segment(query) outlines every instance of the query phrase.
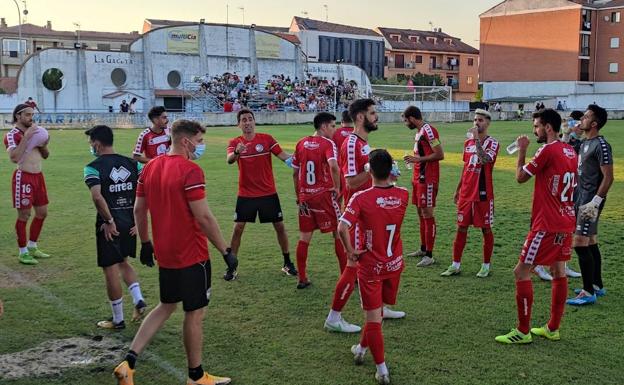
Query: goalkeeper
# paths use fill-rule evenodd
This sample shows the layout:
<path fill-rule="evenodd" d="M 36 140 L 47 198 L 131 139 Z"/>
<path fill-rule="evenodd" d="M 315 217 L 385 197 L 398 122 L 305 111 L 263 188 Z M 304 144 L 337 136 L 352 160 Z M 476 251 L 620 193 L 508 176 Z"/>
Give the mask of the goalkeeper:
<path fill-rule="evenodd" d="M 613 160 L 611 147 L 604 137 L 598 134 L 607 121 L 607 110 L 592 103 L 588 107 L 581 120 L 580 127 L 586 137 L 580 144 L 577 185 L 575 191 L 575 207 L 577 219 L 577 223 L 574 241 L 574 247 L 577 253 L 583 279 L 583 288 L 575 290 L 577 297 L 568 299 L 567 304 L 577 306 L 589 305 L 595 303 L 597 298 L 606 294 L 601 275 L 601 255 L 597 241 L 598 219 L 605 204 L 607 193 L 613 182 Z"/>

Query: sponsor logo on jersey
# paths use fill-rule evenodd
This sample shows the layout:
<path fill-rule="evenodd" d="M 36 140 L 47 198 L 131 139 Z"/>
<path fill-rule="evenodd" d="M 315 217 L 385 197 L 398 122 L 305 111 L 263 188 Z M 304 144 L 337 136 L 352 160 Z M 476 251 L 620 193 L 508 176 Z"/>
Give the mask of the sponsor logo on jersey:
<path fill-rule="evenodd" d="M 568 158 L 571 159 L 575 157 L 576 155 L 576 154 L 574 150 L 575 149 L 565 148 L 563 150 L 564 155 Z"/>
<path fill-rule="evenodd" d="M 320 144 L 316 142 L 314 142 L 304 141 L 303 145 L 305 146 L 303 147 L 309 150 L 315 150 L 319 148 L 320 146 Z"/>
<path fill-rule="evenodd" d="M 399 207 L 401 204 L 401 199 L 397 197 L 391 196 L 389 197 L 378 197 L 376 201 L 376 204 L 380 207 L 386 209 L 393 209 Z"/>
<path fill-rule="evenodd" d="M 152 145 L 154 145 L 169 142 L 170 140 L 170 139 L 169 135 L 160 135 L 149 140 L 149 144 Z"/>
<path fill-rule="evenodd" d="M 129 191 L 133 190 L 133 186 L 132 182 L 126 182 L 131 175 L 130 171 L 129 171 L 124 167 L 122 166 L 118 168 L 113 167 L 109 176 L 113 183 L 109 187 L 109 191 L 112 193 L 123 191 Z"/>
<path fill-rule="evenodd" d="M 263 145 L 261 144 L 257 144 L 255 147 L 256 152 L 262 152 L 264 149 Z"/>
<path fill-rule="evenodd" d="M 349 131 L 342 131 L 341 134 L 343 137 L 346 137 L 351 134 L 350 133 Z"/>
<path fill-rule="evenodd" d="M 361 151 L 362 155 L 368 155 L 370 153 L 371 149 L 369 145 L 367 144 L 361 148 Z"/>

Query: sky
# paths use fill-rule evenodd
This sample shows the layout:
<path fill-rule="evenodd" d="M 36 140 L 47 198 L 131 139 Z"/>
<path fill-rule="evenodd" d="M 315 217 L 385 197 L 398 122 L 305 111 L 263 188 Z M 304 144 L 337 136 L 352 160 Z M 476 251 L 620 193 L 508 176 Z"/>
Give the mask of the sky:
<path fill-rule="evenodd" d="M 182 1 L 160 0 L 26 0 L 27 11 L 26 22 L 42 26 L 50 19 L 54 30 L 76 30 L 75 22 L 84 30 L 119 32 L 141 31 L 144 18 L 196 21 L 203 17 L 207 23 L 225 23 L 228 16 L 231 24 L 243 24 L 243 13 L 245 24 L 253 24 L 289 27 L 293 16 L 305 16 L 306 11 L 309 18 L 344 24 L 369 28 L 384 27 L 407 28 L 421 30 L 431 30 L 431 24 L 475 47 L 479 45 L 479 15 L 502 0 L 391 0 L 387 1 L 347 0 L 336 1 L 322 0 L 220 0 L 186 0 Z M 6 18 L 9 25 L 18 25 L 17 8 L 12 0 L 0 0 L 0 17 Z M 24 1 L 17 0 L 20 8 L 24 9 Z"/>

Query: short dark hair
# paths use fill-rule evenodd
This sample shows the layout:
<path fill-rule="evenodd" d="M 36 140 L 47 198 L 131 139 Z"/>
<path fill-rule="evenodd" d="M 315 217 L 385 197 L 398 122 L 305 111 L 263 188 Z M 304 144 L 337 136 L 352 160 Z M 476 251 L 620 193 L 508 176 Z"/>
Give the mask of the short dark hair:
<path fill-rule="evenodd" d="M 595 104 L 590 104 L 587 108 L 587 110 L 592 111 L 594 116 L 595 121 L 596 121 L 598 126 L 598 130 L 599 130 L 606 124 L 608 119 L 608 115 L 607 110 Z"/>
<path fill-rule="evenodd" d="M 358 99 L 351 103 L 349 107 L 349 114 L 352 120 L 355 121 L 357 114 L 367 111 L 369 107 L 376 104 L 374 100 L 369 98 L 363 99 Z"/>
<path fill-rule="evenodd" d="M 194 136 L 201 132 L 205 134 L 206 130 L 199 122 L 183 119 L 179 119 L 174 121 L 171 128 L 171 134 L 173 139 L 175 140 L 181 137 L 181 136 L 188 137 Z"/>
<path fill-rule="evenodd" d="M 148 116 L 149 120 L 153 122 L 154 119 L 157 118 L 165 112 L 166 112 L 166 110 L 164 106 L 155 106 L 150 109 L 147 116 Z"/>
<path fill-rule="evenodd" d="M 240 123 L 240 117 L 244 114 L 251 114 L 255 121 L 255 117 L 254 112 L 249 109 L 245 108 L 240 110 L 237 113 L 237 123 Z"/>
<path fill-rule="evenodd" d="M 347 124 L 352 124 L 353 122 L 353 120 L 352 120 L 348 110 L 344 110 L 342 113 L 341 118 L 341 123 L 342 125 Z"/>
<path fill-rule="evenodd" d="M 393 160 L 391 156 L 387 150 L 383 149 L 375 149 L 369 153 L 369 161 L 370 169 L 374 177 L 378 179 L 387 179 L 390 175 L 391 169 L 392 171 Z"/>
<path fill-rule="evenodd" d="M 336 118 L 333 114 L 326 112 L 319 112 L 314 118 L 313 123 L 316 130 L 320 129 L 323 124 L 325 124 L 330 123 L 336 120 Z"/>
<path fill-rule="evenodd" d="M 21 114 L 22 111 L 27 108 L 32 108 L 31 106 L 21 103 L 23 104 L 19 104 L 14 108 L 12 116 L 13 118 L 12 123 L 16 123 L 17 121 L 17 115 Z"/>
<path fill-rule="evenodd" d="M 560 114 L 552 108 L 546 108 L 544 109 L 540 109 L 532 114 L 533 119 L 539 119 L 543 125 L 550 124 L 555 132 L 559 132 L 561 127 L 562 120 Z"/>
<path fill-rule="evenodd" d="M 91 141 L 99 141 L 102 145 L 107 146 L 113 146 L 113 133 L 112 129 L 108 126 L 104 125 L 97 125 L 85 131 L 85 133 L 89 137 Z"/>
<path fill-rule="evenodd" d="M 581 119 L 583 116 L 584 115 L 582 111 L 576 110 L 575 110 L 570 113 L 569 117 L 575 120 L 581 120 Z"/>
<path fill-rule="evenodd" d="M 413 117 L 414 118 L 418 120 L 422 120 L 422 113 L 420 109 L 418 107 L 410 105 L 404 110 L 403 114 L 405 118 Z"/>

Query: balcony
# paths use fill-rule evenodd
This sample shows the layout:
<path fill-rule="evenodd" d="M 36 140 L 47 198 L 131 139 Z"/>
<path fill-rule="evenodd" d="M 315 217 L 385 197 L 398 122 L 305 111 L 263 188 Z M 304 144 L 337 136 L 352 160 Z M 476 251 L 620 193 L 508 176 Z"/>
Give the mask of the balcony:
<path fill-rule="evenodd" d="M 429 66 L 429 70 L 432 71 L 451 72 L 459 72 L 459 65 L 451 66 L 446 64 L 442 65 L 436 65 L 434 66 L 430 64 Z"/>

